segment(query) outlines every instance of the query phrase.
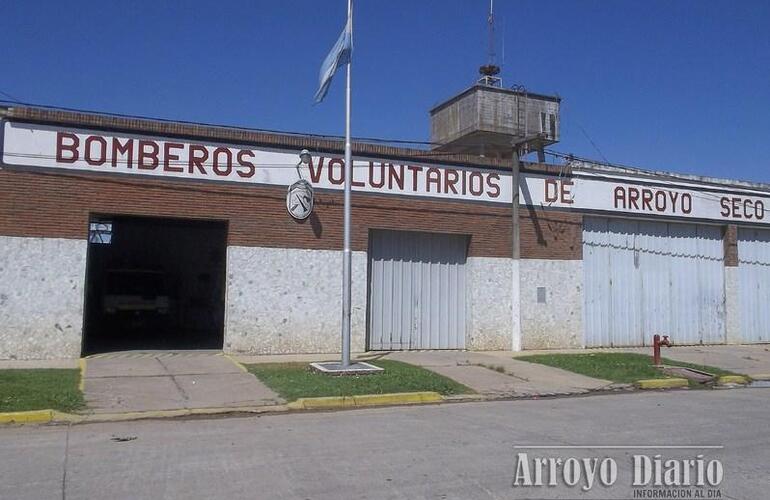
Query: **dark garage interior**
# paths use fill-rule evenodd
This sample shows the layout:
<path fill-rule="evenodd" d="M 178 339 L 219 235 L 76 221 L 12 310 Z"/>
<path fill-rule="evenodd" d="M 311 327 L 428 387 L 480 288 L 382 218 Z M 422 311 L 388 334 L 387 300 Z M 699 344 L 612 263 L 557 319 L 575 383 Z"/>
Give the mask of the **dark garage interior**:
<path fill-rule="evenodd" d="M 227 223 L 218 221 L 183 220 L 143 217 L 101 216 L 92 218 L 89 225 L 89 233 L 83 355 L 122 350 L 155 350 L 222 349 L 223 343 Z"/>

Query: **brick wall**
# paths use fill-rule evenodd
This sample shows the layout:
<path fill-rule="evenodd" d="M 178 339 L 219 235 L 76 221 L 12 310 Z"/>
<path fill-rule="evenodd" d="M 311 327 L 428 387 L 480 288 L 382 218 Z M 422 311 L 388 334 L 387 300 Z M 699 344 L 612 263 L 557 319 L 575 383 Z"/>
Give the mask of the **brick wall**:
<path fill-rule="evenodd" d="M 229 245 L 323 249 L 340 249 L 342 241 L 342 193 L 317 192 L 314 214 L 302 223 L 293 219 L 286 213 L 284 188 L 276 188 L 148 179 L 129 179 L 118 176 L 18 171 L 4 168 L 0 173 L 0 235 L 85 239 L 89 214 L 159 216 L 173 218 L 215 219 L 229 221 Z M 467 234 L 471 236 L 469 256 L 509 257 L 511 250 L 510 208 L 463 202 L 430 201 L 400 197 L 361 194 L 353 197 L 353 250 L 367 250 L 369 228 L 416 230 Z"/>
<path fill-rule="evenodd" d="M 582 228 L 583 218 L 581 214 L 573 212 L 558 211 L 532 207 L 521 207 L 520 212 L 520 238 L 521 258 L 528 259 L 575 260 L 582 260 Z"/>
<path fill-rule="evenodd" d="M 285 188 L 232 185 L 99 175 L 64 172 L 34 172 L 6 169 L 0 171 L 0 235 L 86 239 L 89 214 L 150 216 L 215 219 L 229 221 L 229 245 L 321 249 L 340 249 L 342 240 L 342 193 L 317 192 L 314 213 L 307 221 L 294 221 L 285 210 Z M 510 207 L 451 201 L 428 200 L 382 195 L 361 194 L 353 196 L 353 250 L 367 250 L 369 229 L 378 228 L 456 233 L 471 235 L 469 256 L 510 257 L 512 233 Z M 197 139 L 279 147 L 309 147 L 314 150 L 341 153 L 342 141 L 230 128 L 21 107 L 13 107 L 0 112 L 10 118 L 53 124 Z M 571 260 L 582 258 L 582 218 L 579 214 L 521 208 L 521 258 Z M 422 161 L 427 160 L 425 151 L 362 143 L 354 143 L 354 154 Z M 505 160 L 430 152 L 430 161 L 508 170 L 510 164 Z M 548 173 L 555 167 L 540 165 L 524 165 L 526 170 Z"/>
<path fill-rule="evenodd" d="M 725 266 L 732 267 L 738 266 L 738 253 L 737 230 L 737 225 L 731 224 L 724 227 L 724 234 L 723 239 L 725 259 Z"/>

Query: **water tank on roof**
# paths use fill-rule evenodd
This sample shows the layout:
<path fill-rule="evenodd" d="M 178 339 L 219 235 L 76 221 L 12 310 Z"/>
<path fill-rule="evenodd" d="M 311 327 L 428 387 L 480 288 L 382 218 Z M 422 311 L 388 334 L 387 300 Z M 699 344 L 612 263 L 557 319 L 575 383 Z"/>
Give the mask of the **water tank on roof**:
<path fill-rule="evenodd" d="M 504 158 L 510 158 L 515 145 L 525 151 L 541 151 L 546 147 L 559 141 L 559 111 L 560 97 L 529 93 L 522 88 L 508 89 L 496 86 L 478 84 L 430 110 L 431 122 L 431 140 L 436 150 Z"/>

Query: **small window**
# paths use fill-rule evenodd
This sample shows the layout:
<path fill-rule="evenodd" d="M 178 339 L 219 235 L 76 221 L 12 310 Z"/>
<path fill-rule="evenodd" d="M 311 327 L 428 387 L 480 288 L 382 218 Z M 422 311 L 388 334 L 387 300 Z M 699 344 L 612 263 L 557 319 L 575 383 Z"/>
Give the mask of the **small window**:
<path fill-rule="evenodd" d="M 541 111 L 540 116 L 541 121 L 540 126 L 540 131 L 541 133 L 545 133 L 548 129 L 546 122 L 547 114 Z"/>
<path fill-rule="evenodd" d="M 551 114 L 549 115 L 550 123 L 550 138 L 555 139 L 556 137 L 556 116 L 555 114 Z"/>
<path fill-rule="evenodd" d="M 89 228 L 89 242 L 96 244 L 110 244 L 112 235 L 112 222 L 91 222 Z"/>
<path fill-rule="evenodd" d="M 546 288 L 544 287 L 537 287 L 537 303 L 541 304 L 545 304 L 546 302 Z"/>

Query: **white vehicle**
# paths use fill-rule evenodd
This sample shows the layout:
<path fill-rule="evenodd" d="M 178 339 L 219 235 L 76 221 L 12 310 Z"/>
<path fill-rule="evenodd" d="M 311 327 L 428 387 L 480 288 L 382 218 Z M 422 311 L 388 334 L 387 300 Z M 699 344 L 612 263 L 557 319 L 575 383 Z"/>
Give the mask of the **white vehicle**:
<path fill-rule="evenodd" d="M 167 293 L 164 272 L 149 270 L 108 270 L 106 277 L 106 289 L 103 299 L 103 309 L 105 313 L 110 314 L 121 312 L 128 312 L 139 313 L 143 312 L 165 314 L 169 313 L 170 299 Z"/>

